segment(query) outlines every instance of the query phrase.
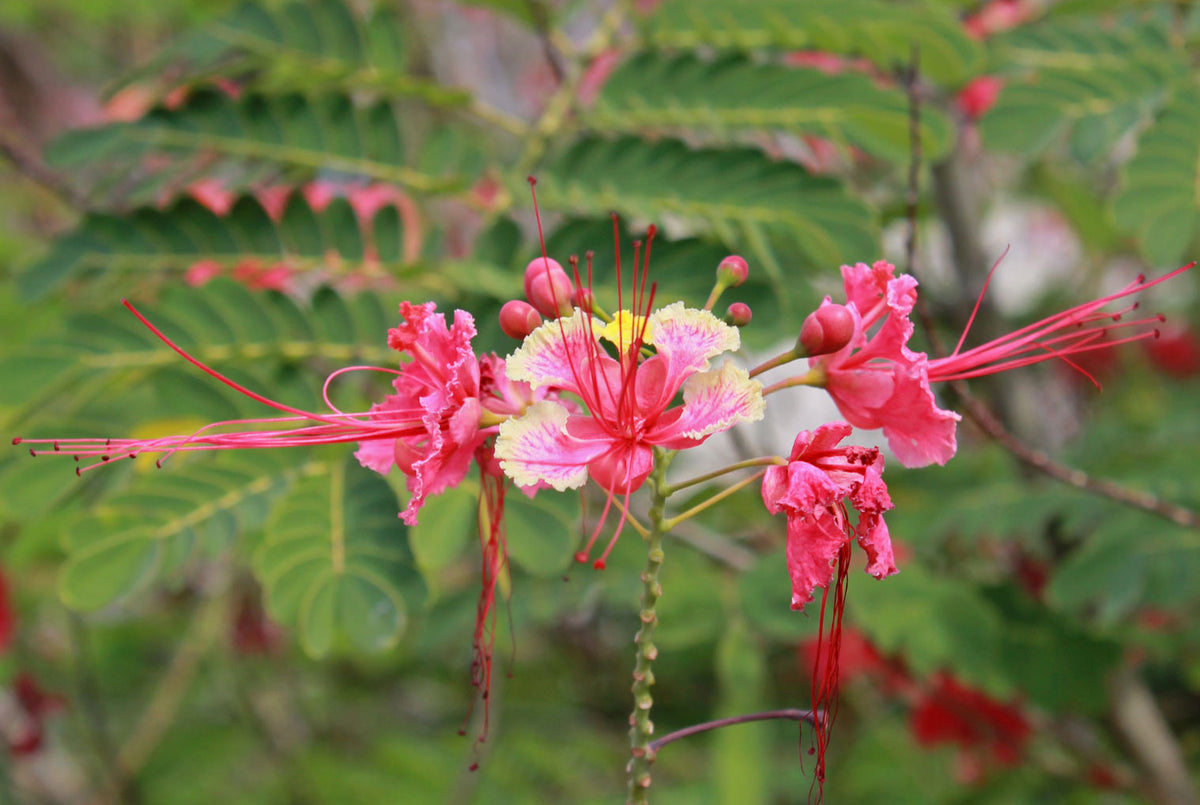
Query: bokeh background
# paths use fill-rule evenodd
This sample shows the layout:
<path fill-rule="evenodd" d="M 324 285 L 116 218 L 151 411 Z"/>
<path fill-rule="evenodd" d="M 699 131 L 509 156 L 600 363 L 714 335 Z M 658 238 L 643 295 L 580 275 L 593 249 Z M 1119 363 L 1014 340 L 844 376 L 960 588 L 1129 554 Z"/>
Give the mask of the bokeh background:
<path fill-rule="evenodd" d="M 594 250 L 598 298 L 614 304 L 612 210 L 620 214 L 622 244 L 659 225 L 651 267 L 662 301 L 702 302 L 724 254 L 745 255 L 752 280 L 726 297 L 755 311 L 743 334 L 749 361 L 788 347 L 808 311 L 840 286 L 839 264 L 887 258 L 917 275 L 940 345 L 957 341 L 992 264 L 1001 263 L 971 331 L 972 344 L 1196 257 L 1200 214 L 1200 11 L 1190 3 L 1051 0 L 490 2 L 4 0 L 0 23 L 0 434 L 11 436 L 157 435 L 256 412 L 254 406 L 186 367 L 119 307 L 127 296 L 203 361 L 274 397 L 313 409 L 325 374 L 348 363 L 393 364 L 385 339 L 402 298 L 473 311 L 481 349 L 513 350 L 494 318 L 538 248 L 526 175 L 536 175 L 549 253 L 559 259 Z M 570 560 L 603 501 L 512 495 L 487 740 L 469 673 L 480 563 L 474 518 L 477 479 L 429 503 L 413 530 L 395 520 L 404 484 L 359 470 L 345 449 L 174 458 L 161 472 L 139 459 L 76 478 L 72 463 L 0 450 L 0 800 L 5 803 L 593 803 L 621 801 L 642 542 L 627 530 L 603 573 Z M 1200 467 L 1198 280 L 1190 273 L 1147 295 L 1141 311 L 1168 314 L 1158 339 L 971 382 L 1013 437 L 1072 469 L 1153 499 L 1140 508 L 1048 478 L 964 422 L 958 456 L 944 468 L 887 470 L 900 575 L 877 583 L 854 568 L 843 636 L 843 692 L 824 793 L 830 803 L 1195 803 L 1200 753 Z M 790 612 L 783 529 L 751 489 L 678 530 L 666 545 L 654 719 L 661 733 L 717 717 L 808 704 L 817 612 Z M 813 764 L 793 722 L 733 726 L 667 746 L 656 763 L 652 802 L 745 805 L 807 801 Z M 789 448 L 795 433 L 836 415 L 820 391 L 800 389 L 772 397 L 770 419 L 685 457 L 691 469 Z M 373 556 L 382 584 L 345 594 L 320 563 L 289 576 L 299 556 L 328 556 L 332 522 L 348 526 L 350 550 Z M 341 386 L 338 401 L 362 407 L 386 388 L 370 379 Z"/>

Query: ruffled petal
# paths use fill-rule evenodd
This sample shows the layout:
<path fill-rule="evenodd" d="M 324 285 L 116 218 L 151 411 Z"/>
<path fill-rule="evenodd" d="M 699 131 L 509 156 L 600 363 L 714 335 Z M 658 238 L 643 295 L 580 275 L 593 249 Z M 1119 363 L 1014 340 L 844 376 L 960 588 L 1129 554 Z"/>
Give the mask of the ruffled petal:
<path fill-rule="evenodd" d="M 612 448 L 613 442 L 598 429 L 587 427 L 587 417 L 574 417 L 581 422 L 568 433 L 568 420 L 572 418 L 565 407 L 553 401 L 541 401 L 531 405 L 521 417 L 501 422 L 495 446 L 495 455 L 504 471 L 518 486 L 527 487 L 544 482 L 559 491 L 582 486 L 588 480 L 588 463 Z"/>
<path fill-rule="evenodd" d="M 729 326 L 707 311 L 685 307 L 681 301 L 659 309 L 650 315 L 649 326 L 656 352 L 667 362 L 666 386 L 670 391 L 666 398 L 673 397 L 688 376 L 707 369 L 711 358 L 723 352 L 737 350 L 740 345 L 740 335 L 737 328 Z"/>
<path fill-rule="evenodd" d="M 534 388 L 553 386 L 577 393 L 581 382 L 585 380 L 581 375 L 583 363 L 597 355 L 599 334 L 603 329 L 603 324 L 577 308 L 572 315 L 546 322 L 527 336 L 520 347 L 504 361 L 509 380 L 527 382 Z"/>
<path fill-rule="evenodd" d="M 847 537 L 843 526 L 831 512 L 827 511 L 811 516 L 789 516 L 787 522 L 787 541 L 786 552 L 788 569 L 792 584 L 791 609 L 801 609 L 813 599 L 813 592 L 816 587 L 828 587 L 834 572 L 834 562 Z"/>
<path fill-rule="evenodd" d="M 767 510 L 773 514 L 785 511 L 791 516 L 801 516 L 825 509 L 839 501 L 848 494 L 848 489 L 831 477 L 829 473 L 806 461 L 793 461 L 785 467 L 772 467 L 767 470 L 762 486 L 762 496 Z"/>
<path fill-rule="evenodd" d="M 857 534 L 857 542 L 866 550 L 868 561 L 865 571 L 878 580 L 898 572 L 888 529 L 882 515 L 863 514 L 860 518 Z"/>
<path fill-rule="evenodd" d="M 924 358 L 918 364 L 908 369 L 897 365 L 895 375 L 895 387 L 892 397 L 876 412 L 876 416 L 891 449 L 901 464 L 907 467 L 919 467 L 934 463 L 943 465 L 956 454 L 956 426 L 961 417 L 958 413 L 938 408 L 929 383 Z"/>
<path fill-rule="evenodd" d="M 679 439 L 696 440 L 728 429 L 739 423 L 762 420 L 765 409 L 761 383 L 748 377 L 748 371 L 727 360 L 718 370 L 694 374 L 684 383 L 682 413 L 671 424 L 652 428 L 646 435 L 646 442 L 672 447 L 672 442 Z"/>

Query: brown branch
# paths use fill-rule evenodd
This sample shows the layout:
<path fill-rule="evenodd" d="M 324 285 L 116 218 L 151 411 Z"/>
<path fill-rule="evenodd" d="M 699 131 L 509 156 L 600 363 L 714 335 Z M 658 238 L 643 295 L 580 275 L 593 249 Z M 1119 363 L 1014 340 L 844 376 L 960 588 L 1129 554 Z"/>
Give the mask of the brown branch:
<path fill-rule="evenodd" d="M 812 724 L 814 720 L 813 710 L 789 709 L 781 709 L 748 714 L 714 720 L 694 725 L 672 732 L 650 743 L 650 748 L 655 754 L 664 746 L 677 740 L 704 732 L 738 724 L 777 719 L 790 720 Z"/>

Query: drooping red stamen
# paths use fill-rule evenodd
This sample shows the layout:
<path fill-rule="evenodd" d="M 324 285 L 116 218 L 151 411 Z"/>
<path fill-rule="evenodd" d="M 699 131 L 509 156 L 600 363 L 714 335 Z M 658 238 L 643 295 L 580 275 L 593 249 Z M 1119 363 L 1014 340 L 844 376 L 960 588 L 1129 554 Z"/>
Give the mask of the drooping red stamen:
<path fill-rule="evenodd" d="M 483 721 L 477 744 L 487 739 L 490 717 L 490 695 L 492 678 L 496 615 L 495 599 L 499 580 L 507 568 L 507 551 L 504 527 L 504 500 L 506 489 L 505 479 L 484 472 L 481 478 L 478 521 L 482 559 L 481 568 L 481 585 L 477 608 L 473 645 L 474 654 L 471 671 L 472 684 L 477 690 L 483 709 Z M 461 734 L 466 733 L 465 722 L 470 720 L 473 703 L 465 718 Z M 479 763 L 473 762 L 470 770 L 475 770 Z"/>
<path fill-rule="evenodd" d="M 816 762 L 809 800 L 821 802 L 825 773 L 826 751 L 839 705 L 840 655 L 842 636 L 842 619 L 847 593 L 852 540 L 847 540 L 838 552 L 834 583 L 823 590 L 820 613 L 820 619 L 811 690 L 813 717 L 813 744 L 808 753 L 816 755 Z M 826 610 L 829 603 L 830 620 L 826 637 Z M 833 601 L 828 600 L 832 588 Z"/>

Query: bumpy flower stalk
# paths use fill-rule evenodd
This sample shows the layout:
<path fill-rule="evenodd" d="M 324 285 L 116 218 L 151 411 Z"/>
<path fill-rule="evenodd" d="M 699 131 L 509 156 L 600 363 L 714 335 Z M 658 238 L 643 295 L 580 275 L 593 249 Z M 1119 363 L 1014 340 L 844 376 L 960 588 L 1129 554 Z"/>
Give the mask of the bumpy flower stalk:
<path fill-rule="evenodd" d="M 650 715 L 653 701 L 650 689 L 655 682 L 652 666 L 658 652 L 653 640 L 657 624 L 656 605 L 663 592 L 658 577 L 664 558 L 662 542 L 666 532 L 664 514 L 667 489 L 665 479 L 666 470 L 675 452 L 655 449 L 655 467 L 649 478 L 651 493 L 649 516 L 651 527 L 646 539 L 648 549 L 646 566 L 641 576 L 643 588 L 639 617 L 641 625 L 635 639 L 637 650 L 632 687 L 634 706 L 630 718 L 631 758 L 627 766 L 628 803 L 647 803 L 651 777 L 650 768 L 655 758 L 655 751 L 651 745 L 654 728 Z"/>

